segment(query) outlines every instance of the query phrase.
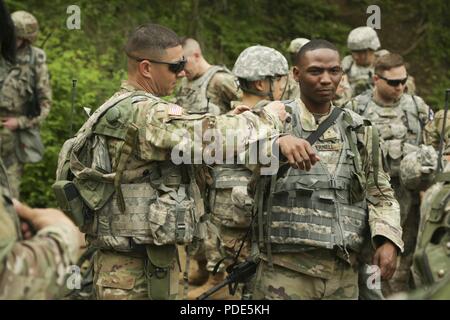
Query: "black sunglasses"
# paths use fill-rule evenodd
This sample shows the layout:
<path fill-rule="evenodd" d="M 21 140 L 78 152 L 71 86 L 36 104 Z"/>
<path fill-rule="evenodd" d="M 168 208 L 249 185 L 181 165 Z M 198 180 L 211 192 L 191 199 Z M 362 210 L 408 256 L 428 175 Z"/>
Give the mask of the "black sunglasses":
<path fill-rule="evenodd" d="M 396 87 L 400 84 L 405 85 L 407 81 L 408 77 L 408 75 L 406 78 L 402 79 L 388 79 L 380 75 L 377 75 L 380 79 L 384 80 L 389 86 Z"/>
<path fill-rule="evenodd" d="M 185 57 L 184 57 L 180 60 L 176 62 L 166 62 L 153 60 L 146 58 L 140 58 L 132 56 L 128 54 L 129 57 L 139 62 L 146 60 L 153 63 L 160 64 L 164 64 L 168 65 L 169 72 L 170 71 L 176 74 L 177 74 L 184 70 L 187 61 Z"/>

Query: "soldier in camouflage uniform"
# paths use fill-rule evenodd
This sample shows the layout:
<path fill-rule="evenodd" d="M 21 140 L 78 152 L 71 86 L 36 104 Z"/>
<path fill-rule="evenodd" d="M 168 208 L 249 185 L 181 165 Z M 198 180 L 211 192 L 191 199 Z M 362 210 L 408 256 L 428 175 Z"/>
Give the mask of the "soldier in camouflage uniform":
<path fill-rule="evenodd" d="M 353 53 L 344 57 L 341 64 L 345 74 L 341 87 L 338 91 L 339 97 L 339 102 L 344 102 L 362 93 L 367 90 L 372 89 L 374 84 L 372 78 L 374 74 L 374 64 L 376 59 L 388 53 L 386 49 L 378 50 L 380 47 L 380 42 L 375 30 L 370 27 L 365 26 L 355 28 L 349 33 L 347 41 L 347 47 Z M 409 76 L 407 82 L 406 91 L 411 94 L 415 93 L 414 77 Z"/>
<path fill-rule="evenodd" d="M 374 73 L 373 66 L 376 56 L 376 52 L 380 47 L 380 43 L 376 31 L 369 27 L 365 26 L 353 29 L 348 35 L 347 44 L 348 49 L 352 52 L 352 54 L 344 57 L 341 64 L 345 74 L 347 75 L 351 90 L 351 96 L 356 96 L 373 87 L 372 77 Z"/>
<path fill-rule="evenodd" d="M 240 245 L 244 244 L 238 261 L 247 257 L 250 249 L 250 237 L 248 233 L 251 220 L 251 210 L 254 202 L 247 192 L 247 185 L 253 172 L 244 165 L 226 164 L 222 165 L 215 165 L 212 169 L 213 182 L 210 187 L 209 198 L 212 227 L 218 234 L 213 243 L 208 243 L 206 254 L 208 259 L 207 268 L 210 273 L 214 267 L 224 259 L 224 263 L 220 264 L 216 274 L 204 285 L 190 292 L 190 297 L 194 298 L 221 282 L 224 278 L 224 270 L 226 266 L 233 262 Z M 245 49 L 236 60 L 232 73 L 238 78 L 240 87 L 243 92 L 242 101 L 232 101 L 232 108 L 242 105 L 250 108 L 256 115 L 260 114 L 262 106 L 273 100 L 280 100 L 285 88 L 288 75 L 288 63 L 282 54 L 274 49 L 258 45 Z M 218 292 L 210 298 L 219 299 L 222 292 Z"/>
<path fill-rule="evenodd" d="M 183 53 L 187 61 L 184 69 L 186 76 L 181 79 L 179 86 L 175 93 L 175 102 L 182 107 L 189 113 L 210 113 L 216 115 L 227 113 L 230 109 L 230 102 L 239 98 L 241 94 L 237 85 L 236 79 L 225 66 L 213 65 L 209 64 L 204 57 L 200 46 L 198 42 L 191 38 L 182 39 Z M 189 284 L 196 285 L 203 285 L 208 279 L 209 273 L 206 267 L 207 261 L 205 245 L 211 246 L 215 242 L 216 236 L 208 230 L 208 236 L 194 255 L 194 259 L 197 263 L 198 269 L 193 272 L 189 275 Z"/>
<path fill-rule="evenodd" d="M 249 111 L 236 115 L 187 114 L 180 106 L 166 102 L 158 97 L 170 95 L 178 78 L 183 77 L 185 61 L 179 37 L 171 30 L 157 24 L 145 24 L 135 29 L 129 38 L 125 48 L 128 59 L 128 79 L 116 94 L 96 110 L 75 136 L 65 143 L 60 153 L 57 174 L 57 182 L 54 187 L 58 200 L 65 211 L 72 216 L 86 236 L 90 246 L 98 249 L 94 261 L 94 286 L 97 299 L 177 299 L 180 269 L 176 245 L 189 245 L 205 236 L 197 229 L 204 212 L 202 197 L 204 182 L 201 170 L 193 165 L 199 150 L 202 163 L 203 147 L 207 143 L 202 131 L 206 129 L 215 129 L 220 135 L 215 142 L 225 141 L 227 127 L 239 130 L 238 145 L 245 145 L 262 137 L 272 136 L 277 137 L 277 128 L 282 128 L 283 110 L 275 104 L 265 107 L 260 118 Z M 296 149 L 304 149 L 308 142 L 296 138 L 293 144 Z M 276 142 L 280 147 L 285 145 L 291 137 L 278 137 Z M 186 163 L 176 156 L 181 154 L 187 155 Z M 196 154 L 193 162 L 191 150 Z"/>
<path fill-rule="evenodd" d="M 293 66 L 289 69 L 288 82 L 285 90 L 281 99 L 279 100 L 292 100 L 296 99 L 300 97 L 300 91 L 298 82 L 296 82 L 293 76 Z M 296 55 L 299 51 L 303 45 L 311 40 L 304 38 L 297 38 L 291 41 L 287 51 L 288 51 L 290 58 L 291 65 L 295 64 Z"/>
<path fill-rule="evenodd" d="M 434 115 L 434 119 L 426 124 L 424 128 L 424 144 L 433 146 L 436 150 L 438 149 L 441 137 L 444 118 L 444 110 L 440 110 Z M 450 155 L 450 145 L 449 141 L 450 135 L 450 112 L 448 112 L 446 122 L 446 128 L 444 132 L 445 133 L 444 137 L 444 145 L 445 147 L 443 151 L 443 155 Z"/>
<path fill-rule="evenodd" d="M 437 151 L 431 146 L 421 146 L 418 150 L 407 155 L 402 161 L 400 167 L 400 172 L 402 183 L 407 186 L 415 185 L 422 190 L 427 189 L 422 200 L 420 224 L 412 269 L 416 290 L 409 293 L 402 293 L 394 296 L 395 299 L 450 299 L 450 217 L 450 212 L 448 204 L 450 192 L 449 177 L 450 165 L 447 161 L 443 173 L 436 173 L 437 163 Z M 450 123 L 447 123 L 447 128 L 450 127 Z"/>
<path fill-rule="evenodd" d="M 23 142 L 19 141 L 19 135 L 21 131 L 36 129 L 49 114 L 51 102 L 51 91 L 45 53 L 42 49 L 32 46 L 38 34 L 38 23 L 35 17 L 26 11 L 16 11 L 11 16 L 15 26 L 17 41 L 17 58 L 14 64 L 0 57 L 0 116 L 2 123 L 0 130 L 1 148 L 1 155 L 10 178 L 11 187 L 13 196 L 18 198 L 20 182 L 23 172 L 24 159 L 20 158 L 20 148 L 24 148 Z M 28 111 L 33 108 L 34 114 Z"/>
<path fill-rule="evenodd" d="M 79 251 L 79 233 L 72 222 L 61 212 L 55 209 L 32 209 L 16 201 L 13 205 L 5 170 L 0 159 L 0 299 L 50 299 L 60 296 L 64 288 L 69 266 L 75 264 Z M 25 240 L 22 235 L 19 217 L 29 222 L 38 233 L 32 237 L 28 235 Z"/>
<path fill-rule="evenodd" d="M 286 131 L 304 139 L 317 130 L 319 125 L 330 116 L 338 114 L 336 118 L 313 146 L 320 158 L 319 162 L 308 171 L 293 168 L 279 172 L 268 179 L 260 179 L 255 189 L 255 200 L 257 221 L 254 228 L 254 240 L 260 251 L 260 261 L 256 275 L 254 299 L 358 299 L 358 266 L 357 259 L 364 243 L 374 247 L 373 264 L 380 266 L 382 279 L 388 279 L 394 273 L 397 251 L 404 250 L 401 235 L 399 206 L 389 182 L 389 177 L 382 168 L 376 129 L 352 110 L 336 108 L 331 102 L 342 75 L 338 50 L 334 45 L 324 40 L 312 40 L 300 50 L 294 70 L 294 75 L 300 84 L 301 98 L 286 106 L 292 110 L 292 121 L 286 125 Z M 308 161 L 307 157 L 299 155 L 297 161 Z"/>
<path fill-rule="evenodd" d="M 185 68 L 186 77 L 181 79 L 181 83 L 175 94 L 177 104 L 186 109 L 187 113 L 210 113 L 216 115 L 227 113 L 230 109 L 230 102 L 239 99 L 240 95 L 235 78 L 227 68 L 223 66 L 213 65 L 209 64 L 205 59 L 199 44 L 197 41 L 191 38 L 185 38 L 182 43 L 184 56 L 187 60 Z"/>
<path fill-rule="evenodd" d="M 423 142 L 423 128 L 428 122 L 432 114 L 431 110 L 420 97 L 404 93 L 404 90 L 408 75 L 402 57 L 396 54 L 386 54 L 376 60 L 375 67 L 375 73 L 374 78 L 375 88 L 360 95 L 348 102 L 345 106 L 370 120 L 378 129 L 380 136 L 383 140 L 382 147 L 388 172 L 391 178 L 391 184 L 395 191 L 396 197 L 400 204 L 405 252 L 399 260 L 399 266 L 392 280 L 388 283 L 384 283 L 383 290 L 385 295 L 400 291 L 408 290 L 410 278 L 409 271 L 412 261 L 419 220 L 419 194 L 405 189 L 401 184 L 399 178 L 399 168 L 401 159 L 410 152 L 414 150 L 413 146 L 417 146 Z"/>

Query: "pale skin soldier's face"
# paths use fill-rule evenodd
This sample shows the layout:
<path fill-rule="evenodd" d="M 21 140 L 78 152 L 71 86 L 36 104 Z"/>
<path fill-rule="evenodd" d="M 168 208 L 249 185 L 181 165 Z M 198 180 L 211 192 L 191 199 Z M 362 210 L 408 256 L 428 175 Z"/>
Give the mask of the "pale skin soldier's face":
<path fill-rule="evenodd" d="M 375 59 L 375 54 L 373 50 L 367 49 L 368 50 L 364 50 L 352 51 L 352 57 L 356 64 L 356 65 L 364 67 L 368 67 L 372 65 L 374 63 Z"/>
<path fill-rule="evenodd" d="M 159 96 L 165 96 L 170 95 L 173 91 L 176 85 L 178 78 L 185 76 L 184 70 L 178 73 L 177 74 L 169 70 L 169 66 L 165 64 L 161 64 L 151 63 L 151 71 L 155 89 Z M 161 61 L 175 63 L 183 59 L 183 51 L 181 45 L 175 47 L 166 49 L 164 54 L 159 60 Z"/>
<path fill-rule="evenodd" d="M 377 75 L 374 75 L 373 78 L 375 87 L 379 95 L 386 100 L 395 100 L 399 99 L 404 92 L 405 91 L 406 83 L 404 84 L 398 83 L 398 85 L 394 86 L 389 85 L 386 80 L 382 79 Z M 407 78 L 407 72 L 405 66 L 396 67 L 382 72 L 381 76 L 389 80 L 402 80 Z"/>

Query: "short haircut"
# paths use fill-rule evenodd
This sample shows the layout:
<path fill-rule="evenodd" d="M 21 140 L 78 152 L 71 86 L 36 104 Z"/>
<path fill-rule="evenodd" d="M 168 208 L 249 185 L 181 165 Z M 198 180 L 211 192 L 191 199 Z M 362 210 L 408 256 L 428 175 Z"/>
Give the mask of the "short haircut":
<path fill-rule="evenodd" d="M 181 39 L 181 43 L 186 56 L 189 56 L 196 52 L 200 53 L 202 56 L 202 50 L 200 45 L 197 40 L 188 37 L 184 37 Z"/>
<path fill-rule="evenodd" d="M 157 59 L 164 55 L 166 49 L 175 47 L 181 44 L 180 40 L 176 33 L 170 29 L 157 24 L 148 23 L 138 27 L 133 31 L 129 37 L 125 47 L 125 51 L 127 55 L 135 56 L 146 53 L 151 55 L 151 58 Z"/>
<path fill-rule="evenodd" d="M 405 63 L 402 56 L 398 54 L 394 53 L 388 53 L 376 59 L 374 63 L 374 68 L 375 74 L 379 74 L 390 69 L 398 67 L 405 66 Z"/>
<path fill-rule="evenodd" d="M 307 43 L 303 46 L 301 48 L 297 53 L 295 57 L 295 65 L 299 65 L 306 52 L 311 51 L 313 51 L 319 49 L 330 49 L 339 53 L 339 52 L 336 46 L 332 43 L 326 40 L 320 39 L 313 39 Z"/>

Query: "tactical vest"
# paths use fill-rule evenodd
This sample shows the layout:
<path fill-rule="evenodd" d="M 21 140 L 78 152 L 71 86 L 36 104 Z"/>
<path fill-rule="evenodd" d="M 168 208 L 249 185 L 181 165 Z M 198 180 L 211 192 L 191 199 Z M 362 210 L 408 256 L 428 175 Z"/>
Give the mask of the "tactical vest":
<path fill-rule="evenodd" d="M 185 109 L 189 113 L 209 113 L 215 115 L 219 115 L 222 113 L 219 106 L 210 101 L 210 99 L 207 95 L 207 90 L 210 82 L 214 75 L 218 72 L 224 72 L 231 73 L 227 68 L 220 66 L 211 66 L 202 76 L 197 79 L 188 82 L 188 84 L 184 87 L 181 90 L 177 96 L 177 103 Z"/>
<path fill-rule="evenodd" d="M 366 185 L 361 166 L 361 160 L 357 148 L 357 140 L 356 133 L 364 129 L 363 120 L 345 111 L 337 119 L 335 123 L 339 126 L 343 143 L 338 164 L 334 175 L 330 174 L 327 168 L 319 162 L 308 172 L 291 168 L 280 175 L 280 170 L 278 174 L 266 179 L 270 180 L 267 189 L 263 182 L 258 185 L 257 195 L 268 193 L 268 197 L 258 197 L 254 199 L 257 203 L 258 230 L 254 230 L 261 251 L 270 253 L 289 252 L 298 252 L 310 247 L 332 249 L 339 246 L 345 250 L 349 248 L 356 252 L 360 251 L 368 223 L 368 214 L 366 200 Z M 296 104 L 290 107 L 293 112 L 293 135 L 305 139 L 312 133 L 303 130 L 300 125 L 299 108 Z"/>
<path fill-rule="evenodd" d="M 418 271 L 422 283 L 426 285 L 430 285 L 435 283 L 450 275 L 450 211 L 448 208 L 450 197 L 450 173 L 442 173 L 437 176 L 437 180 L 442 182 L 440 189 L 430 200 L 430 206 L 423 205 L 422 210 L 426 209 L 425 221 L 422 222 L 414 256 L 414 269 Z"/>
<path fill-rule="evenodd" d="M 253 202 L 246 192 L 246 189 L 252 174 L 250 170 L 243 165 L 232 165 L 222 164 L 220 165 L 215 165 L 212 169 L 213 183 L 210 188 L 210 207 L 213 214 L 220 219 L 222 225 L 234 228 L 245 228 L 249 226 L 251 221 L 251 210 Z"/>
<path fill-rule="evenodd" d="M 18 55 L 16 64 L 12 65 L 4 61 L 4 64 L 0 71 L 0 116 L 4 117 L 9 116 L 17 117 L 26 114 L 27 103 L 32 103 L 33 95 L 33 88 L 36 84 L 36 64 L 38 57 L 44 54 L 42 50 L 31 46 L 28 46 L 23 54 Z"/>
<path fill-rule="evenodd" d="M 384 141 L 382 145 L 385 161 L 391 177 L 399 177 L 400 163 L 404 156 L 414 149 L 409 149 L 405 143 L 417 146 L 422 143 L 422 124 L 420 120 L 418 105 L 415 97 L 405 93 L 396 107 L 382 107 L 372 101 L 372 93 L 369 91 L 357 98 L 357 113 L 369 119 L 377 128 Z"/>
<path fill-rule="evenodd" d="M 364 91 L 372 89 L 374 85 L 373 82 L 372 77 L 374 73 L 374 67 L 362 67 L 355 64 L 353 58 L 350 56 L 348 56 L 343 59 L 342 65 L 344 73 L 346 73 L 348 77 L 348 81 L 352 89 L 352 96 L 356 96 L 363 93 Z"/>
<path fill-rule="evenodd" d="M 154 161 L 134 170 L 127 170 L 126 165 L 131 156 L 135 156 L 138 147 L 136 120 L 137 113 L 133 105 L 144 100 L 150 100 L 157 104 L 161 100 L 143 91 L 123 94 L 108 101 L 95 112 L 80 130 L 76 136 L 65 143 L 61 151 L 58 165 L 57 178 L 54 189 L 60 207 L 75 221 L 82 231 L 86 233 L 91 246 L 118 251 L 133 251 L 137 245 L 146 244 L 164 245 L 169 244 L 187 244 L 193 240 L 194 228 L 202 213 L 200 195 L 191 166 L 176 166 L 169 161 Z M 121 140 L 123 145 L 117 152 L 115 168 L 111 164 L 107 142 L 111 138 Z"/>

